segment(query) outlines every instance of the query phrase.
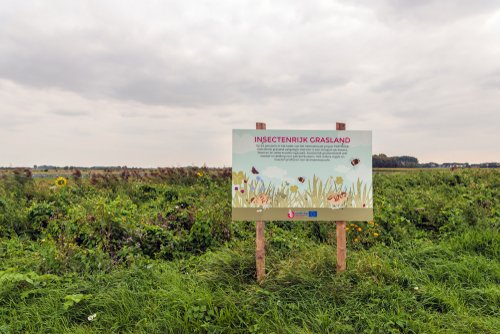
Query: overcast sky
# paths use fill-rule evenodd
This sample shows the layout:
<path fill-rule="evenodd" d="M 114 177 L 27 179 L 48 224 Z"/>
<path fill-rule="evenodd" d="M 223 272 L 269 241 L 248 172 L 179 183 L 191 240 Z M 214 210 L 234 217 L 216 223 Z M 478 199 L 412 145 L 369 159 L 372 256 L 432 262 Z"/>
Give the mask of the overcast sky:
<path fill-rule="evenodd" d="M 0 0 L 0 166 L 38 164 L 75 165 L 181 166 L 188 165 L 231 166 L 231 129 L 236 128 L 254 128 L 256 120 L 266 122 L 269 129 L 335 129 L 335 121 L 347 122 L 347 129 L 373 130 L 373 152 L 391 155 L 414 155 L 422 162 L 466 161 L 473 162 L 500 161 L 500 0 L 414 0 L 232 1 L 134 1 Z"/>

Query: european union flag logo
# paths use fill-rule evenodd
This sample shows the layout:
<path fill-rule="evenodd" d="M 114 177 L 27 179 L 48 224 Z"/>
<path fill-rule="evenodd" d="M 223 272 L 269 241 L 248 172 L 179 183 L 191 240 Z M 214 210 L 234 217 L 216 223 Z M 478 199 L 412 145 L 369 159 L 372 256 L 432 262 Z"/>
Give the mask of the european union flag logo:
<path fill-rule="evenodd" d="M 317 216 L 317 211 L 309 211 L 309 217 L 316 218 Z"/>

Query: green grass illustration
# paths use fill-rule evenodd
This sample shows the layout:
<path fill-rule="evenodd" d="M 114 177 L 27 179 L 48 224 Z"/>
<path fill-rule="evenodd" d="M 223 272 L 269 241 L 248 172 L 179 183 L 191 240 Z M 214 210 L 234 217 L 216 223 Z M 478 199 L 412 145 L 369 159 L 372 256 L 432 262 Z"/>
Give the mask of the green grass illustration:
<path fill-rule="evenodd" d="M 330 176 L 325 180 L 320 179 L 317 175 L 313 175 L 312 179 L 307 179 L 307 187 L 304 189 L 300 189 L 300 184 L 294 184 L 284 181 L 280 184 L 275 184 L 269 181 L 267 182 L 260 176 L 248 175 L 242 171 L 233 172 L 233 190 L 232 201 L 233 207 L 239 208 L 264 206 L 271 208 L 354 208 L 372 207 L 371 186 L 359 179 L 350 186 L 345 184 L 341 176 Z M 338 203 L 328 199 L 337 196 L 345 196 L 345 198 Z M 263 200 L 267 204 L 261 204 Z"/>

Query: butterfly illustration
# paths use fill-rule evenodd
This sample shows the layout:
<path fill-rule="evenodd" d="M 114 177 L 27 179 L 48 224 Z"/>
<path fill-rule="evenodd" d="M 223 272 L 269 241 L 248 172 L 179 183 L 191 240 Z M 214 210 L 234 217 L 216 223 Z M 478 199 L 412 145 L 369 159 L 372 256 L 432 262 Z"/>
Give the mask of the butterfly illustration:
<path fill-rule="evenodd" d="M 358 165 L 361 161 L 359 160 L 361 159 L 355 158 L 351 160 L 351 165 L 354 166 Z"/>
<path fill-rule="evenodd" d="M 305 178 L 303 177 L 298 177 L 298 181 L 302 183 L 306 182 L 305 181 Z"/>
<path fill-rule="evenodd" d="M 254 167 L 252 167 L 251 172 L 254 174 L 259 174 L 259 171 Z"/>

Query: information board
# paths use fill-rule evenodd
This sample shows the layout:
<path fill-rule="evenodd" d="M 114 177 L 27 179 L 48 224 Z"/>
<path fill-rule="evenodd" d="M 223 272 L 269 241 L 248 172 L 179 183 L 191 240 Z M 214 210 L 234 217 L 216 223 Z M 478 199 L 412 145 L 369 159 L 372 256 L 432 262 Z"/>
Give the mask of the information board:
<path fill-rule="evenodd" d="M 233 134 L 232 171 L 232 220 L 282 221 L 286 220 L 357 221 L 373 220 L 372 163 L 372 140 L 371 131 L 301 130 L 252 130 L 234 129 Z"/>

